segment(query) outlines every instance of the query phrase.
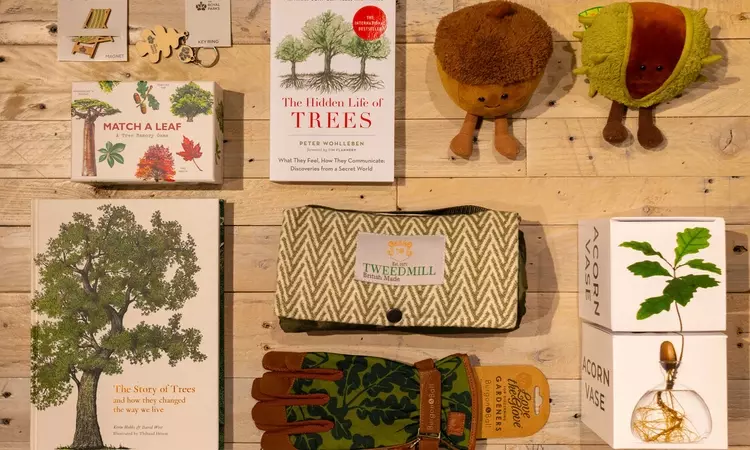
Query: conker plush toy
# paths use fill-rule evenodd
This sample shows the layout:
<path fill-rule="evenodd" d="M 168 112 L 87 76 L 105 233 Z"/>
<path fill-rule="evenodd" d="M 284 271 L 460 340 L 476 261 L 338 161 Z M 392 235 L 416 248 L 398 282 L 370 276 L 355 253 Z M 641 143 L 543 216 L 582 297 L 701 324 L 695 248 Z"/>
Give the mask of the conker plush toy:
<path fill-rule="evenodd" d="M 719 61 L 722 56 L 710 54 L 710 30 L 705 20 L 706 9 L 695 10 L 658 3 L 643 2 L 639 3 L 615 3 L 603 8 L 595 15 L 587 17 L 579 17 L 579 21 L 586 27 L 585 31 L 573 34 L 582 40 L 582 67 L 575 69 L 574 73 L 587 76 L 590 84 L 589 95 L 593 97 L 598 92 L 613 101 L 603 136 L 609 143 L 617 144 L 627 140 L 628 132 L 623 123 L 627 107 L 639 108 L 638 142 L 645 148 L 655 148 L 663 142 L 664 136 L 654 123 L 653 112 L 654 105 L 674 98 L 693 82 L 705 79 L 700 73 L 704 66 Z"/>
<path fill-rule="evenodd" d="M 508 116 L 526 105 L 540 82 L 552 51 L 552 35 L 550 27 L 538 14 L 523 6 L 508 1 L 492 1 L 460 9 L 442 18 L 438 26 L 434 46 L 439 74 L 444 88 L 455 103 L 468 113 L 459 133 L 452 141 L 450 147 L 456 155 L 467 158 L 472 154 L 474 132 L 481 118 L 495 118 L 495 149 L 507 158 L 515 159 L 518 153 L 518 143 L 508 132 Z"/>

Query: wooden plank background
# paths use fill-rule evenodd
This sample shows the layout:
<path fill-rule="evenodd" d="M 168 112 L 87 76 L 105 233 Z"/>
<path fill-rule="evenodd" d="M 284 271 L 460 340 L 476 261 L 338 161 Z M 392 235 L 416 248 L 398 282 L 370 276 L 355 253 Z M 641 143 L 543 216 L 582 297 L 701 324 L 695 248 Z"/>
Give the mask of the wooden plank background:
<path fill-rule="evenodd" d="M 669 140 L 667 148 L 647 152 L 631 139 L 621 147 L 608 146 L 600 136 L 610 106 L 604 98 L 588 99 L 585 80 L 571 74 L 581 47 L 570 37 L 579 28 L 575 13 L 610 0 L 515 0 L 537 10 L 553 28 L 556 43 L 546 74 L 530 105 L 515 117 L 512 130 L 523 146 L 518 161 L 507 161 L 493 153 L 491 126 L 481 132 L 471 162 L 453 158 L 446 146 L 461 124 L 462 114 L 443 92 L 434 65 L 432 42 L 439 17 L 479 0 L 398 0 L 396 164 L 397 181 L 391 185 L 279 185 L 268 182 L 269 0 L 234 0 L 233 5 L 233 49 L 221 49 L 221 63 L 212 70 L 181 64 L 174 58 L 153 66 L 131 52 L 129 63 L 57 63 L 56 58 L 56 0 L 0 0 L 0 450 L 29 449 L 29 383 L 30 199 L 35 198 L 123 198 L 220 197 L 229 200 L 227 223 L 226 368 L 228 450 L 259 450 L 259 434 L 250 419 L 249 385 L 261 373 L 260 358 L 267 350 L 323 350 L 365 353 L 410 361 L 462 351 L 477 355 L 484 364 L 524 363 L 537 365 L 551 378 L 554 414 L 545 430 L 528 439 L 482 443 L 480 450 L 600 450 L 608 447 L 581 423 L 578 379 L 579 337 L 576 304 L 576 222 L 582 218 L 618 215 L 718 215 L 727 219 L 730 442 L 734 450 L 750 450 L 750 253 L 750 101 L 750 0 L 667 0 L 669 4 L 708 8 L 714 51 L 726 58 L 705 72 L 710 81 L 693 87 L 682 96 L 658 108 L 658 123 Z M 368 210 L 418 209 L 468 203 L 521 212 L 528 243 L 529 310 L 520 330 L 501 337 L 474 335 L 458 338 L 400 334 L 353 334 L 343 342 L 340 337 L 285 334 L 278 328 L 272 308 L 280 218 L 282 209 L 309 203 Z M 224 88 L 227 123 L 226 180 L 221 189 L 192 187 L 172 189 L 88 186 L 67 181 L 70 168 L 70 83 L 74 80 L 217 80 Z M 130 0 L 131 43 L 145 29 L 159 23 L 180 28 L 185 21 L 183 1 Z M 631 111 L 628 126 L 635 132 L 635 113 Z"/>

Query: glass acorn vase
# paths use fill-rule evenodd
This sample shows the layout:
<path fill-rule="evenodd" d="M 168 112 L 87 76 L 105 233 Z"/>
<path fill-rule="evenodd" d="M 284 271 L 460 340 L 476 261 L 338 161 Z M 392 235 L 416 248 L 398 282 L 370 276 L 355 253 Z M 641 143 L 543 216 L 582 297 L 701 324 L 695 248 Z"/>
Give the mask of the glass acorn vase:
<path fill-rule="evenodd" d="M 679 384 L 676 380 L 681 358 L 677 359 L 673 343 L 666 341 L 661 344 L 660 353 L 660 364 L 666 380 L 647 392 L 641 397 L 632 413 L 631 424 L 631 430 L 634 436 L 644 442 L 653 443 L 697 443 L 708 437 L 712 429 L 712 418 L 708 407 L 703 398 L 695 391 Z"/>

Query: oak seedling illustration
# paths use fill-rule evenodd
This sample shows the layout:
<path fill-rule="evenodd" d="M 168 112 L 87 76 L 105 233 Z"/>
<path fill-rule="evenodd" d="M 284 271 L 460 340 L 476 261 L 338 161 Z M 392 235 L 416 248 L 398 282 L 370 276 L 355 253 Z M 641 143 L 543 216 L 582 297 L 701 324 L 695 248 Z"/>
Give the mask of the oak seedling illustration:
<path fill-rule="evenodd" d="M 367 60 L 382 60 L 387 58 L 391 52 L 391 46 L 389 40 L 385 37 L 375 40 L 365 40 L 355 35 L 345 46 L 345 53 L 360 60 L 360 74 L 350 75 L 347 80 L 347 85 L 354 91 L 363 90 L 379 89 L 384 87 L 384 83 L 380 80 L 376 74 L 368 74 L 366 71 L 366 64 Z"/>
<path fill-rule="evenodd" d="M 297 63 L 305 61 L 311 53 L 311 49 L 307 46 L 298 38 L 288 35 L 280 43 L 275 52 L 275 58 L 281 61 L 291 63 L 291 73 L 282 77 L 281 86 L 287 88 L 294 88 L 299 89 L 303 87 L 305 82 L 303 77 L 297 74 L 296 67 Z"/>
<path fill-rule="evenodd" d="M 127 207 L 108 204 L 98 208 L 101 214 L 98 218 L 79 212 L 74 213 L 70 222 L 61 224 L 58 235 L 48 240 L 45 252 L 35 255 L 34 261 L 38 269 L 38 288 L 33 297 L 31 307 L 39 319 L 32 327 L 31 382 L 31 400 L 39 411 L 61 405 L 76 391 L 76 423 L 72 444 L 63 448 L 75 450 L 104 450 L 97 412 L 97 392 L 101 376 L 123 374 L 125 363 L 143 365 L 165 357 L 173 368 L 182 360 L 203 361 L 207 358 L 200 350 L 203 335 L 198 329 L 181 327 L 181 308 L 198 293 L 194 277 L 198 270 L 195 240 L 188 234 L 184 236 L 180 222 L 164 220 L 159 210 L 152 214 L 149 226 L 143 227 Z M 141 323 L 127 328 L 125 318 L 135 309 L 145 316 L 161 311 L 174 312 L 165 325 Z"/>
<path fill-rule="evenodd" d="M 83 138 L 84 142 L 82 172 L 82 176 L 97 176 L 96 161 L 95 126 L 96 120 L 101 117 L 108 116 L 122 112 L 103 101 L 87 98 L 73 101 L 71 105 L 71 116 L 78 119 L 84 120 L 84 134 Z"/>
<path fill-rule="evenodd" d="M 156 182 L 162 181 L 175 182 L 174 177 L 176 173 L 174 166 L 174 159 L 169 149 L 160 144 L 156 144 L 149 147 L 142 157 L 139 160 L 135 176 L 140 179 L 147 180 L 152 179 Z"/>
<path fill-rule="evenodd" d="M 176 89 L 175 93 L 170 96 L 171 108 L 172 114 L 178 117 L 186 118 L 188 122 L 192 122 L 197 115 L 202 114 L 211 115 L 213 106 L 213 95 L 210 91 L 202 89 L 195 82 L 191 82 Z"/>

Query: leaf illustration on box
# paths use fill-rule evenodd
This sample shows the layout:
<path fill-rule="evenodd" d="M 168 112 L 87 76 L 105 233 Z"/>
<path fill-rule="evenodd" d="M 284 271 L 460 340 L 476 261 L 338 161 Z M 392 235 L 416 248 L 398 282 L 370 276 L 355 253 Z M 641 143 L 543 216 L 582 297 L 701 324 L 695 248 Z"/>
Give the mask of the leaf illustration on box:
<path fill-rule="evenodd" d="M 629 248 L 649 256 L 656 257 L 662 261 L 646 260 L 637 262 L 629 266 L 628 270 L 635 275 L 646 278 L 655 277 L 667 277 L 666 283 L 661 296 L 646 299 L 642 304 L 636 315 L 638 320 L 642 320 L 665 311 L 670 311 L 673 304 L 679 317 L 679 306 L 687 306 L 699 289 L 711 288 L 719 285 L 719 281 L 707 274 L 697 275 L 691 274 L 678 276 L 679 269 L 685 267 L 721 275 L 721 269 L 713 263 L 698 259 L 683 260 L 689 255 L 696 254 L 710 246 L 709 242 L 711 235 L 707 228 L 697 227 L 687 229 L 677 234 L 677 245 L 674 251 L 675 256 L 672 262 L 668 260 L 648 242 L 630 241 L 621 243 L 620 247 Z M 682 323 L 680 317 L 680 331 L 682 331 Z"/>
<path fill-rule="evenodd" d="M 99 157 L 98 162 L 103 162 L 106 160 L 110 168 L 112 168 L 116 162 L 117 163 L 124 164 L 124 158 L 120 153 L 125 149 L 126 145 L 123 143 L 112 144 L 112 142 L 107 142 L 104 148 L 98 150 L 102 153 Z"/>
<path fill-rule="evenodd" d="M 115 81 L 109 80 L 107 81 L 99 81 L 99 86 L 102 91 L 106 93 L 111 93 L 114 89 L 114 88 L 122 82 L 118 81 Z"/>
<path fill-rule="evenodd" d="M 192 161 L 198 169 L 200 171 L 202 171 L 195 160 L 202 156 L 201 145 L 194 143 L 194 141 L 189 139 L 185 136 L 183 136 L 182 146 L 183 150 L 182 152 L 178 152 L 177 155 L 182 157 L 186 162 Z"/>
<path fill-rule="evenodd" d="M 215 112 L 220 131 L 224 134 L 224 105 L 223 101 L 219 100 L 216 106 L 216 112 Z"/>
<path fill-rule="evenodd" d="M 57 235 L 49 239 L 44 252 L 35 255 L 34 262 L 38 269 L 39 287 L 31 300 L 31 309 L 39 318 L 31 330 L 31 400 L 37 411 L 61 405 L 74 395 L 76 400 L 75 427 L 71 443 L 63 449 L 95 449 L 116 448 L 105 446 L 99 424 L 97 397 L 102 377 L 123 374 L 125 363 L 144 365 L 165 357 L 172 368 L 182 361 L 202 362 L 208 357 L 200 349 L 203 337 L 199 329 L 181 327 L 183 306 L 199 291 L 194 276 L 200 271 L 194 238 L 189 234 L 183 234 L 181 223 L 164 219 L 160 211 L 153 212 L 149 226 L 143 226 L 127 207 L 106 204 L 98 208 L 100 217 L 76 211 L 68 223 L 61 224 Z M 165 324 L 128 321 L 134 310 L 146 315 L 158 312 L 170 314 Z"/>
<path fill-rule="evenodd" d="M 174 116 L 186 118 L 188 122 L 192 122 L 197 115 L 202 114 L 210 115 L 212 112 L 214 99 L 213 95 L 210 91 L 202 89 L 196 82 L 191 82 L 176 89 L 175 93 L 170 97 L 171 107 L 171 111 Z"/>
<path fill-rule="evenodd" d="M 109 116 L 122 112 L 109 104 L 96 99 L 86 98 L 73 101 L 71 105 L 71 117 L 84 120 L 83 142 L 84 142 L 82 169 L 82 176 L 90 176 L 95 177 L 97 174 L 96 166 L 95 133 L 95 122 L 100 117 Z"/>
<path fill-rule="evenodd" d="M 146 114 L 149 107 L 153 110 L 159 110 L 160 104 L 151 92 L 153 87 L 149 85 L 147 81 L 137 81 L 136 93 L 133 94 L 133 98 L 138 108 L 139 108 L 142 114 Z"/>
<path fill-rule="evenodd" d="M 157 182 L 161 181 L 174 182 L 176 173 L 174 166 L 174 160 L 168 148 L 158 144 L 149 147 L 149 148 L 139 160 L 135 176 L 146 181 L 151 179 Z"/>

